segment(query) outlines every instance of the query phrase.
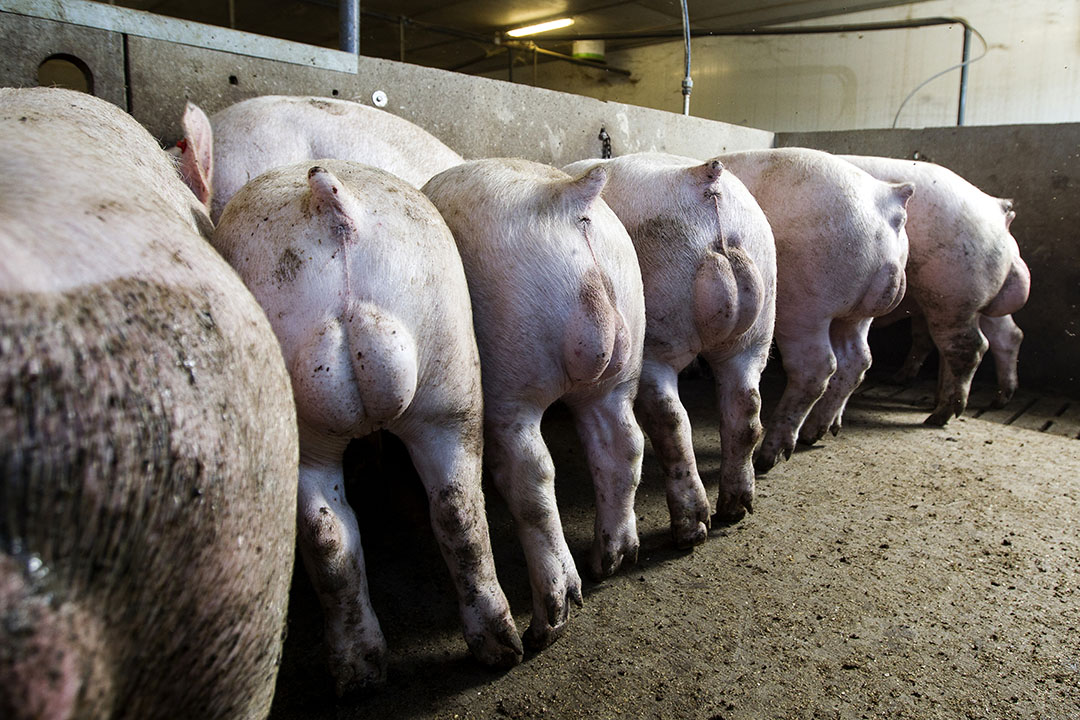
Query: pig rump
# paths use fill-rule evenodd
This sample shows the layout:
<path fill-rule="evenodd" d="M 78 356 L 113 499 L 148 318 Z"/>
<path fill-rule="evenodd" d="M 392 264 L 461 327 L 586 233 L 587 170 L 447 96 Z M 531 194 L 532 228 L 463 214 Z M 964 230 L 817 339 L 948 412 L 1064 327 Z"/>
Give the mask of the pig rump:
<path fill-rule="evenodd" d="M 263 429 L 264 417 L 253 409 L 251 377 L 235 377 L 227 387 L 210 379 L 251 358 L 223 338 L 208 300 L 197 293 L 127 278 L 58 295 L 0 294 L 0 478 L 0 716 L 7 718 L 58 717 L 262 717 L 269 710 L 279 657 L 292 555 L 295 491 L 273 467 L 296 450 Z M 273 377 L 276 368 L 259 363 L 256 369 Z"/>

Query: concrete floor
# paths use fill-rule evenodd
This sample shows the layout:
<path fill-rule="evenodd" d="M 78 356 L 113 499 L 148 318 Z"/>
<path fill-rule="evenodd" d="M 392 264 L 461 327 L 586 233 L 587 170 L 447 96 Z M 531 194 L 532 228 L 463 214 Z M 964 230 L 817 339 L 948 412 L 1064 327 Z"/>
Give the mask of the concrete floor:
<path fill-rule="evenodd" d="M 974 415 L 979 406 L 943 429 L 924 427 L 926 385 L 905 391 L 872 382 L 851 402 L 842 433 L 801 452 L 759 479 L 755 514 L 729 528 L 714 528 L 707 543 L 688 553 L 673 549 L 658 465 L 647 448 L 637 506 L 642 545 L 639 563 L 598 584 L 586 580 L 585 607 L 573 610 L 567 636 L 507 673 L 486 671 L 470 658 L 461 637 L 450 583 L 427 525 L 425 501 L 416 479 L 359 481 L 351 496 L 361 521 L 375 606 L 390 644 L 389 682 L 381 689 L 336 701 L 323 665 L 319 607 L 302 571 L 294 584 L 289 631 L 272 718 L 699 718 L 703 720 L 765 718 L 1077 718 L 1080 709 L 1080 440 L 1024 427 L 1018 420 L 1039 405 L 1018 397 L 1010 407 L 1011 426 Z M 559 503 L 569 544 L 582 568 L 592 532 L 592 493 L 567 413 L 555 407 L 545 419 L 544 431 L 556 462 Z M 489 515 L 499 575 L 522 631 L 531 609 L 524 560 L 504 505 L 488 488 Z M 696 378 L 681 386 L 695 429 L 695 448 L 709 494 L 714 497 L 719 456 L 709 381 Z M 776 377 L 765 397 L 775 396 Z"/>

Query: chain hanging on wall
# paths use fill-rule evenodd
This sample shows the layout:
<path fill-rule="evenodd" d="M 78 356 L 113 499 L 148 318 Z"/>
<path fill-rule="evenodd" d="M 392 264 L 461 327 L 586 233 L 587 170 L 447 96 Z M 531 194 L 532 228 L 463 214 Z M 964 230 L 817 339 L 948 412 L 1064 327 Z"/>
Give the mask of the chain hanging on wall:
<path fill-rule="evenodd" d="M 606 131 L 605 127 L 602 126 L 599 133 L 598 138 L 601 142 L 602 146 L 601 151 L 601 159 L 608 159 L 612 157 L 612 148 L 610 135 Z"/>

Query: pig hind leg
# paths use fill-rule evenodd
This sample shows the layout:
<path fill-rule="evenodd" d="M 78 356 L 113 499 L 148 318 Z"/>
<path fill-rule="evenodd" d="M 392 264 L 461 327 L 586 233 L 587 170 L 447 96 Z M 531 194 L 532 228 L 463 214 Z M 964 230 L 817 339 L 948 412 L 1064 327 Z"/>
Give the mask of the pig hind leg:
<path fill-rule="evenodd" d="M 639 545 L 634 508 L 634 501 L 640 478 L 645 438 L 633 415 L 634 381 L 618 384 L 596 396 L 595 391 L 583 396 L 568 396 L 566 400 L 574 415 L 576 427 L 590 467 L 596 500 L 595 528 L 589 568 L 595 578 L 612 575 L 624 561 L 636 563 Z"/>
<path fill-rule="evenodd" d="M 569 601 L 582 605 L 581 580 L 564 537 L 555 497 L 553 461 L 541 435 L 540 426 L 542 412 L 540 408 L 500 406 L 489 400 L 486 415 L 486 459 L 497 487 L 510 508 L 527 561 L 533 598 L 533 617 L 524 639 L 529 648 L 538 649 L 551 645 L 565 631 L 569 614 Z"/>
<path fill-rule="evenodd" d="M 324 614 L 325 640 L 329 650 L 328 662 L 339 696 L 356 689 L 384 681 L 386 665 L 386 643 L 369 598 L 365 566 L 356 517 L 345 498 L 341 459 L 346 442 L 315 437 L 301 426 L 301 449 L 298 502 L 298 541 L 305 566 L 319 596 Z"/>
<path fill-rule="evenodd" d="M 748 512 L 752 512 L 755 483 L 752 455 L 763 434 L 760 418 L 761 400 L 758 388 L 762 370 L 766 362 L 768 346 L 761 349 L 748 350 L 731 358 L 712 356 L 707 357 L 715 376 L 717 404 L 720 417 L 721 459 L 719 493 L 715 518 L 719 522 L 730 523 L 738 521 Z"/>
<path fill-rule="evenodd" d="M 961 323 L 944 326 L 936 325 L 929 317 L 931 332 L 941 355 L 935 409 L 925 421 L 927 425 L 943 426 L 954 416 L 960 416 L 966 407 L 972 378 L 989 344 L 980 330 L 977 316 L 971 316 Z"/>
<path fill-rule="evenodd" d="M 637 414 L 660 463 L 664 476 L 672 533 L 676 547 L 685 548 L 704 542 L 710 525 L 710 505 L 698 472 L 692 441 L 691 425 L 686 411 L 679 398 L 676 373 L 673 367 L 646 358 L 642 371 L 639 391 L 636 402 Z"/>
<path fill-rule="evenodd" d="M 754 465 L 757 472 L 766 472 L 778 462 L 781 455 L 788 459 L 794 449 L 796 437 L 812 406 L 824 394 L 829 379 L 836 370 L 837 365 L 829 337 L 829 328 L 827 319 L 815 327 L 805 329 L 797 335 L 777 333 L 777 340 L 787 378 L 787 384 L 780 400 L 769 421 L 763 442 L 756 455 Z"/>
<path fill-rule="evenodd" d="M 842 416 L 848 399 L 861 382 L 872 361 L 867 334 L 873 318 L 835 319 L 830 327 L 830 339 L 837 366 L 836 371 L 829 380 L 825 393 L 814 405 L 799 434 L 799 441 L 812 446 L 828 431 L 835 435 L 841 430 Z"/>
<path fill-rule="evenodd" d="M 1018 376 L 1017 369 L 1019 349 L 1024 336 L 1023 332 L 1016 324 L 1011 315 L 996 317 L 979 315 L 979 327 L 986 337 L 994 360 L 998 385 L 998 391 L 991 405 L 996 408 L 1003 408 L 1012 397 L 1018 387 Z"/>
<path fill-rule="evenodd" d="M 930 334 L 925 316 L 916 313 L 911 319 L 911 346 L 902 366 L 892 377 L 892 382 L 900 384 L 907 384 L 913 382 L 927 359 L 934 350 L 933 340 Z"/>
<path fill-rule="evenodd" d="M 497 580 L 485 511 L 480 472 L 480 425 L 478 421 L 475 428 L 461 427 L 447 428 L 429 423 L 414 433 L 403 433 L 402 437 L 427 491 L 433 531 L 457 591 L 466 642 L 474 656 L 486 665 L 509 668 L 522 660 L 522 647 L 505 597 Z"/>

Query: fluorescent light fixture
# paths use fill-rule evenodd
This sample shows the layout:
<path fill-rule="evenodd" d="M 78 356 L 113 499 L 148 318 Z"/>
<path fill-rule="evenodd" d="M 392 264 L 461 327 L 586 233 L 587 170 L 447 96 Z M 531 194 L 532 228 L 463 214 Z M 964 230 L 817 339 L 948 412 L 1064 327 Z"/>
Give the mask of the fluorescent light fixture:
<path fill-rule="evenodd" d="M 572 25 L 574 22 L 573 18 L 567 17 L 511 30 L 506 32 L 506 35 L 512 37 L 521 37 L 535 34 L 566 27 Z"/>

